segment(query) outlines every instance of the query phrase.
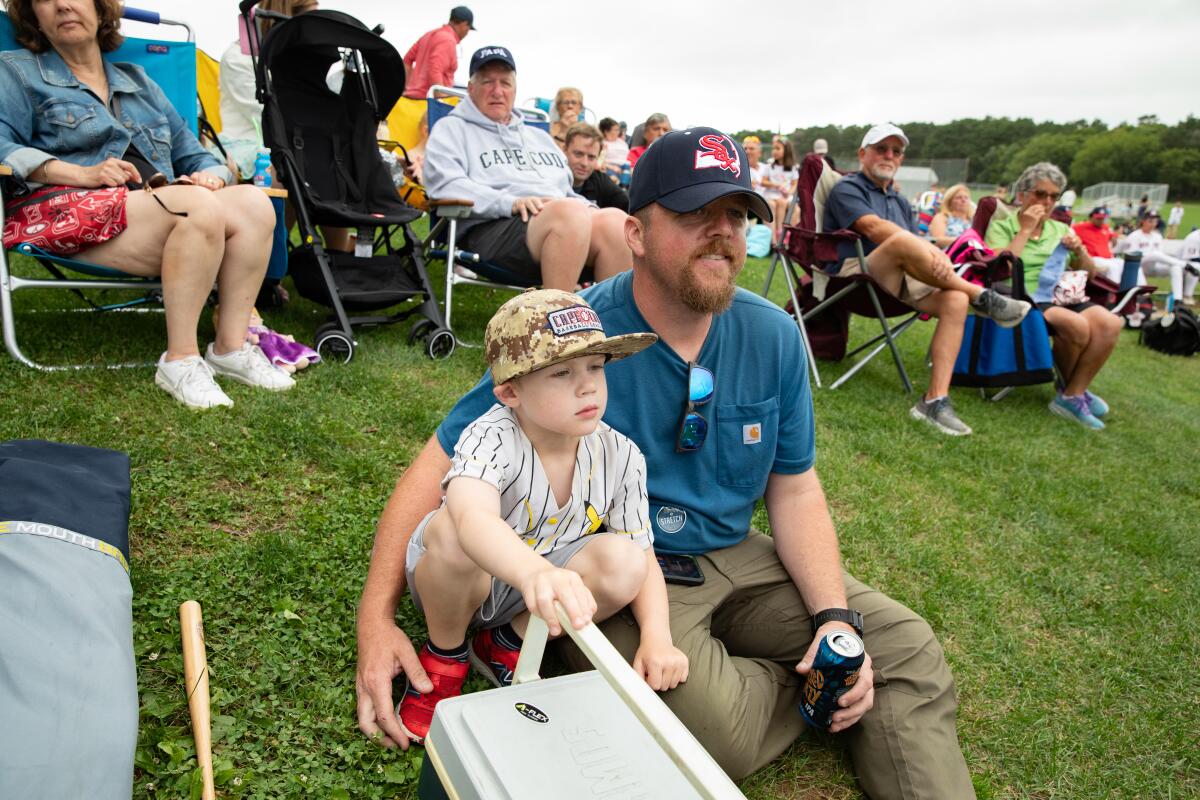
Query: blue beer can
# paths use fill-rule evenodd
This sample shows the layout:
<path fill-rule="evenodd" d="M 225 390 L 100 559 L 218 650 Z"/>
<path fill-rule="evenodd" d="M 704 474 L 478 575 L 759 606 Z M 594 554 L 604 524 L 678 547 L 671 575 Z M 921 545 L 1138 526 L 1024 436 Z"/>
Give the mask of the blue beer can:
<path fill-rule="evenodd" d="M 819 645 L 813 664 L 802 689 L 799 710 L 806 722 L 820 730 L 826 730 L 830 727 L 832 714 L 838 709 L 837 699 L 857 682 L 860 668 L 864 661 L 865 649 L 862 640 L 853 633 L 846 631 L 835 631 L 824 636 Z"/>

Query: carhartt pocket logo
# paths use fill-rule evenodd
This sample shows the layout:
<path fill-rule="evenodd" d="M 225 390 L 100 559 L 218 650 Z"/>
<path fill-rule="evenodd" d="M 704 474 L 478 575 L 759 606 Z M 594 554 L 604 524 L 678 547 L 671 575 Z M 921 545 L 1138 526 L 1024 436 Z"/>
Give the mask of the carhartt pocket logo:
<path fill-rule="evenodd" d="M 760 443 L 762 434 L 761 429 L 761 423 L 751 423 L 743 426 L 743 443 L 748 445 Z"/>

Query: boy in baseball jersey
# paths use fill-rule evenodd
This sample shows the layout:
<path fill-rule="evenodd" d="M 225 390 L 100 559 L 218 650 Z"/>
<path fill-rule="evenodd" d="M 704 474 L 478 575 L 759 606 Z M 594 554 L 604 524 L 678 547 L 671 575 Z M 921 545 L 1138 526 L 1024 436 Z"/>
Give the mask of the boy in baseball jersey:
<path fill-rule="evenodd" d="M 419 743 L 427 733 L 437 701 L 459 695 L 471 663 L 496 686 L 510 685 L 530 609 L 547 621 L 552 636 L 562 634 L 553 603 L 561 603 L 575 628 L 604 619 L 629 604 L 641 627 L 641 645 L 633 665 L 655 690 L 672 689 L 687 677 L 687 657 L 672 644 L 664 579 L 653 550 L 643 455 L 630 440 L 601 421 L 608 399 L 604 363 L 636 353 L 658 340 L 652 332 L 605 337 L 599 318 L 580 296 L 559 290 L 528 291 L 502 305 L 486 328 L 485 347 L 498 403 L 463 430 L 442 485 L 444 503 L 420 523 L 407 546 L 406 573 L 415 604 L 426 616 L 430 638 L 418 655 L 434 688 L 427 695 L 407 686 L 398 711 L 405 734 Z M 468 644 L 467 629 L 477 630 Z"/>

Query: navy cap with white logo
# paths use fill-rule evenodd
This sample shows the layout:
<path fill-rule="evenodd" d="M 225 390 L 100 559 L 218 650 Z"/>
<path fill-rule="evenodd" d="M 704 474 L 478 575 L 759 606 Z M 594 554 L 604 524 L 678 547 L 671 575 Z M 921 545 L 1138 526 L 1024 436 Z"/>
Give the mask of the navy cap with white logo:
<path fill-rule="evenodd" d="M 515 61 L 508 49 L 500 46 L 486 46 L 476 50 L 471 59 L 469 69 L 469 76 L 473 76 L 480 68 L 486 64 L 494 62 L 500 62 L 508 65 L 512 70 L 516 70 Z"/>
<path fill-rule="evenodd" d="M 473 24 L 474 18 L 473 12 L 467 6 L 457 6 L 450 11 L 450 21 L 464 21 L 468 23 L 470 30 L 477 30 Z"/>
<path fill-rule="evenodd" d="M 727 135 L 713 128 L 692 128 L 667 133 L 652 143 L 636 162 L 629 191 L 631 214 L 655 201 L 672 212 L 683 213 L 694 211 L 721 197 L 733 194 L 745 194 L 752 213 L 765 221 L 772 221 L 772 213 L 766 200 L 753 189 L 745 153 L 737 142 Z"/>

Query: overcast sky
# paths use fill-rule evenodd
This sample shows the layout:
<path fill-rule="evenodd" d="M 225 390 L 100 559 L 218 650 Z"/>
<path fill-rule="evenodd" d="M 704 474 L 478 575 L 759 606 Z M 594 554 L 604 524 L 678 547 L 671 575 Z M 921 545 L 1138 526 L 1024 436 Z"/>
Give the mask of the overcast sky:
<path fill-rule="evenodd" d="M 519 66 L 518 99 L 552 95 L 561 84 L 580 87 L 591 110 L 635 124 L 657 110 L 667 113 L 676 127 L 704 124 L 728 130 L 765 128 L 786 131 L 818 124 L 862 124 L 879 120 L 942 122 L 963 117 L 1006 116 L 1058 121 L 1099 118 L 1112 125 L 1152 113 L 1170 124 L 1200 111 L 1200 0 L 1098 0 L 1059 2 L 1044 0 L 928 0 L 912 3 L 883 0 L 765 0 L 755 3 L 659 0 L 570 2 L 550 0 L 468 0 L 478 27 L 459 46 L 458 83 L 465 83 L 471 52 L 490 43 L 509 46 Z M 452 0 L 322 0 L 324 6 L 351 14 L 370 26 L 383 22 L 386 37 L 402 53 L 424 32 L 446 21 Z M 199 46 L 217 59 L 236 34 L 235 0 L 130 0 L 130 4 L 191 23 Z M 145 26 L 125 22 L 129 35 L 145 35 Z"/>

